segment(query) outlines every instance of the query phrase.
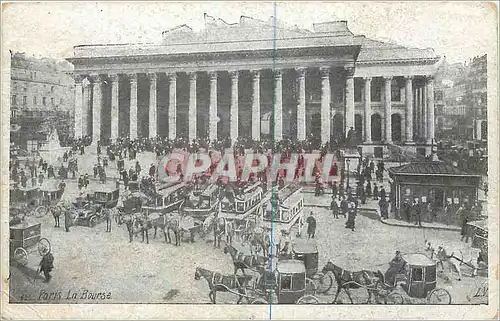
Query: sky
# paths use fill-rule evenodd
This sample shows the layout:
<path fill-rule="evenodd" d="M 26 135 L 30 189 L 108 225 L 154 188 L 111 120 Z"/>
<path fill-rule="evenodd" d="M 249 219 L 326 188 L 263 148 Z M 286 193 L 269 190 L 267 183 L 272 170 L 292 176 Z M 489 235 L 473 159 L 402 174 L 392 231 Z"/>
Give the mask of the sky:
<path fill-rule="evenodd" d="M 109 2 L 45 2 L 38 3 L 16 2 L 2 4 L 2 47 L 32 55 L 59 58 L 72 57 L 74 45 L 90 44 L 145 42 L 161 42 L 161 32 L 185 23 L 197 31 L 204 27 L 204 13 L 231 23 L 238 22 L 241 15 L 268 21 L 274 12 L 274 3 L 268 2 Z M 347 19 L 349 29 L 355 34 L 417 48 L 434 48 L 437 54 L 445 57 L 450 63 L 467 61 L 472 57 L 484 54 L 493 48 L 496 37 L 497 14 L 492 8 L 492 4 L 484 2 L 378 2 L 276 2 L 276 15 L 278 20 L 290 25 L 295 25 L 312 30 L 312 23 Z"/>

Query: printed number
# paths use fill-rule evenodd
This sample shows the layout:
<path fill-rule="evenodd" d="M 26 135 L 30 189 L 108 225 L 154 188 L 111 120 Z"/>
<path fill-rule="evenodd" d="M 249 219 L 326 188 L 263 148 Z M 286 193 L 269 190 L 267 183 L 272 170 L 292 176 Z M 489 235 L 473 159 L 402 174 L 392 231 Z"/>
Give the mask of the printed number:
<path fill-rule="evenodd" d="M 488 293 L 488 288 L 487 286 L 483 286 L 483 287 L 478 288 L 476 292 L 473 297 L 486 297 Z"/>

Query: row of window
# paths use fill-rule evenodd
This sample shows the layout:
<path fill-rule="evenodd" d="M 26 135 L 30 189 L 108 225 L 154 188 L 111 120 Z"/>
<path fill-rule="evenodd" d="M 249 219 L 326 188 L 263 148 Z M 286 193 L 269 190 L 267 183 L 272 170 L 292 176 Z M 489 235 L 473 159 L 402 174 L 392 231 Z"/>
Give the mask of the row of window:
<path fill-rule="evenodd" d="M 382 100 L 383 86 L 373 86 L 372 84 L 371 91 L 371 101 L 374 102 L 381 102 Z M 396 102 L 400 102 L 401 100 L 401 88 L 403 88 L 398 86 L 399 85 L 393 83 L 391 86 L 391 101 Z M 355 86 L 354 91 L 354 101 L 357 102 L 361 102 L 364 94 L 364 88 L 361 87 L 363 86 Z"/>
<path fill-rule="evenodd" d="M 17 106 L 18 104 L 17 95 L 12 95 L 11 98 L 11 105 L 13 106 Z M 27 96 L 22 96 L 22 104 L 20 104 L 24 106 L 27 105 Z M 47 106 L 47 97 L 42 97 L 42 104 L 43 106 Z M 33 105 L 37 105 L 38 103 L 37 96 L 33 96 Z M 51 106 L 55 106 L 55 100 L 53 96 L 52 98 L 51 96 L 50 101 Z M 62 97 L 61 99 L 60 97 L 59 104 L 62 105 L 64 101 Z"/>

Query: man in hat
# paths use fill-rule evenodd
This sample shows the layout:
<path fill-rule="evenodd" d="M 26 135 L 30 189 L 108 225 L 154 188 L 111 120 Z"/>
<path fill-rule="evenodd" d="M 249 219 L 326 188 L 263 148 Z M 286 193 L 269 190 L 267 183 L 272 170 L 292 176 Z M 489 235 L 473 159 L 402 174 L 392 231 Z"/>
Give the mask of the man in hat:
<path fill-rule="evenodd" d="M 73 218 L 72 218 L 70 210 L 67 208 L 63 208 L 64 212 L 65 220 L 65 231 L 68 232 L 69 232 L 69 228 L 73 225 Z"/>
<path fill-rule="evenodd" d="M 308 239 L 312 238 L 314 239 L 316 227 L 316 220 L 313 215 L 313 212 L 311 211 L 309 216 L 306 220 L 306 221 L 308 224 L 307 232 L 308 234 Z"/>
<path fill-rule="evenodd" d="M 44 283 L 48 283 L 52 277 L 50 273 L 54 267 L 53 262 L 54 262 L 54 258 L 53 256 L 47 248 L 44 248 L 42 254 L 43 252 L 43 256 L 42 259 L 39 264 L 39 267 L 37 271 L 37 275 L 41 272 L 43 272 L 45 278 Z"/>

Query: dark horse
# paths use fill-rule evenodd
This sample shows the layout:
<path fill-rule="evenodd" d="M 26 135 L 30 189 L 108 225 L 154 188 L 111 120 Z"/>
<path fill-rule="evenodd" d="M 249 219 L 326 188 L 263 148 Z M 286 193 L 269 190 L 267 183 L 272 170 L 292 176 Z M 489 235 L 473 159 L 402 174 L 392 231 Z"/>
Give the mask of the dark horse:
<path fill-rule="evenodd" d="M 239 293 L 239 298 L 237 302 L 238 305 L 246 294 L 246 289 L 248 285 L 252 278 L 252 276 L 248 275 L 224 275 L 220 273 L 197 267 L 195 273 L 195 279 L 198 280 L 203 276 L 206 280 L 210 289 L 209 296 L 212 303 L 216 304 L 216 291 L 225 292 L 230 292 L 234 290 Z"/>
<path fill-rule="evenodd" d="M 333 272 L 337 285 L 337 291 L 334 299 L 331 304 L 334 304 L 343 288 L 353 305 L 353 301 L 349 289 L 356 289 L 363 288 L 367 289 L 368 295 L 369 295 L 367 303 L 371 303 L 372 292 L 375 292 L 376 285 L 378 280 L 377 272 L 370 271 L 366 270 L 356 271 L 349 271 L 342 268 L 334 264 L 329 260 L 321 272 L 325 274 L 329 272 Z"/>
<path fill-rule="evenodd" d="M 249 269 L 261 267 L 266 264 L 267 258 L 263 256 L 251 255 L 246 255 L 240 252 L 235 248 L 231 245 L 227 244 L 224 248 L 224 254 L 229 253 L 232 258 L 234 266 L 234 274 L 236 274 L 237 270 L 241 270 L 244 275 L 245 273 L 244 269 Z"/>

